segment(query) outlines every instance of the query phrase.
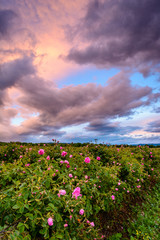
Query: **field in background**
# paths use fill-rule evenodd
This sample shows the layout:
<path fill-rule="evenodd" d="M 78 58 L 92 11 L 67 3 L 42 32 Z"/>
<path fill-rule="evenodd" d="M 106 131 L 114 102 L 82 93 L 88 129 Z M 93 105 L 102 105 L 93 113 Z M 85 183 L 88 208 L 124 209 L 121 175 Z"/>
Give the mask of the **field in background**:
<path fill-rule="evenodd" d="M 111 146 L 92 144 L 59 144 L 55 142 L 50 144 L 0 143 L 0 239 L 16 239 L 33 240 L 48 239 L 52 240 L 61 239 L 71 240 L 100 239 L 132 239 L 160 239 L 159 232 L 159 228 L 160 222 L 159 218 L 160 212 L 159 206 L 160 202 L 159 174 L 160 170 L 160 147 L 138 146 Z"/>

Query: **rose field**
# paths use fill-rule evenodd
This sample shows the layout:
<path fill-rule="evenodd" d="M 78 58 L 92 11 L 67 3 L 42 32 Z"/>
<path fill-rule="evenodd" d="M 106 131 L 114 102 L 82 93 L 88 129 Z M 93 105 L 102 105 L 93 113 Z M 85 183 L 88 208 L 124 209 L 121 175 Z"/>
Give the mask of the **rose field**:
<path fill-rule="evenodd" d="M 52 240 L 61 239 L 65 240 L 106 239 L 116 240 L 121 239 L 160 239 L 159 232 L 159 228 L 160 222 L 159 218 L 160 212 L 159 204 L 160 194 L 159 187 L 160 173 L 160 148 L 151 146 L 130 146 L 126 145 L 116 146 L 109 146 L 102 144 L 60 144 L 55 142 L 51 144 L 8 143 L 0 143 L 0 239 L 27 240 L 35 240 L 48 239 Z"/>

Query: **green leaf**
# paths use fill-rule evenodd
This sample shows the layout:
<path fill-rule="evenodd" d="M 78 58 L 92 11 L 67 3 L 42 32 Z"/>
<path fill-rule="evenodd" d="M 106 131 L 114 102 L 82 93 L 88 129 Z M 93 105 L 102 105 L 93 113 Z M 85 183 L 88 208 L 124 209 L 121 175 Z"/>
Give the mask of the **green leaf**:
<path fill-rule="evenodd" d="M 24 224 L 27 229 L 29 229 L 29 226 L 26 224 Z"/>
<path fill-rule="evenodd" d="M 11 208 L 15 209 L 19 209 L 20 207 L 21 206 L 15 205 Z"/>
<path fill-rule="evenodd" d="M 63 235 L 58 233 L 57 235 L 56 233 L 56 237 L 60 239 L 63 239 L 64 238 Z"/>
<path fill-rule="evenodd" d="M 45 229 L 45 233 L 44 236 L 45 238 L 49 238 L 49 229 Z"/>
<path fill-rule="evenodd" d="M 24 237 L 24 240 L 31 240 L 31 237 L 32 236 L 28 235 Z"/>
<path fill-rule="evenodd" d="M 21 212 L 19 213 L 23 213 L 24 211 L 24 206 L 22 206 L 19 211 Z"/>
<path fill-rule="evenodd" d="M 26 213 L 25 216 L 29 218 L 31 220 L 35 219 L 34 218 L 32 213 Z"/>
<path fill-rule="evenodd" d="M 24 195 L 24 199 L 27 199 L 29 195 L 29 192 L 26 192 Z"/>
<path fill-rule="evenodd" d="M 29 209 L 29 205 L 27 204 L 25 204 L 24 207 L 28 209 Z"/>
<path fill-rule="evenodd" d="M 46 188 L 48 189 L 50 186 L 50 180 L 48 178 L 45 183 Z"/>
<path fill-rule="evenodd" d="M 17 227 L 20 233 L 23 233 L 25 229 L 25 227 L 24 223 L 19 223 Z"/>
<path fill-rule="evenodd" d="M 56 221 L 58 222 L 62 221 L 60 220 L 62 219 L 60 214 L 56 214 L 55 217 Z"/>
<path fill-rule="evenodd" d="M 51 203 L 49 203 L 48 206 L 49 206 L 51 210 L 53 210 L 57 211 L 57 208 Z"/>
<path fill-rule="evenodd" d="M 53 236 L 49 239 L 51 240 L 55 240 L 57 239 Z"/>
<path fill-rule="evenodd" d="M 39 233 L 43 235 L 45 234 L 46 229 L 44 228 L 40 230 Z"/>

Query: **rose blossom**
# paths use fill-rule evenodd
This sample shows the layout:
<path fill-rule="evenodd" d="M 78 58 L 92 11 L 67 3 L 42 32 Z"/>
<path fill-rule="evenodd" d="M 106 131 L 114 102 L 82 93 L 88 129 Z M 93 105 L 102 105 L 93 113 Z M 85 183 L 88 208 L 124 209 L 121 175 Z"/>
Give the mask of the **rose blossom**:
<path fill-rule="evenodd" d="M 112 200 L 115 200 L 115 196 L 113 195 L 111 196 Z"/>
<path fill-rule="evenodd" d="M 91 161 L 89 157 L 85 158 L 84 162 L 89 163 L 91 162 L 89 161 Z"/>
<path fill-rule="evenodd" d="M 80 215 L 83 215 L 84 214 L 84 210 L 82 208 L 79 212 Z"/>
<path fill-rule="evenodd" d="M 68 164 L 70 163 L 66 160 L 65 159 L 64 163 Z"/>
<path fill-rule="evenodd" d="M 41 155 L 45 154 L 44 153 L 44 150 L 42 149 L 41 149 L 37 152 Z"/>
<path fill-rule="evenodd" d="M 67 154 L 67 152 L 63 151 L 61 154 L 61 156 L 65 157 Z"/>
<path fill-rule="evenodd" d="M 66 193 L 66 191 L 64 190 L 59 190 L 59 194 L 61 195 L 65 195 Z"/>
<path fill-rule="evenodd" d="M 72 194 L 72 199 L 74 196 L 76 200 L 78 196 L 82 196 L 80 193 L 80 187 L 79 187 L 75 188 L 75 189 Z"/>
<path fill-rule="evenodd" d="M 90 222 L 90 224 L 93 228 L 95 226 L 94 223 L 95 222 Z"/>
<path fill-rule="evenodd" d="M 53 225 L 53 219 L 52 218 L 48 218 L 48 225 L 51 226 Z"/>

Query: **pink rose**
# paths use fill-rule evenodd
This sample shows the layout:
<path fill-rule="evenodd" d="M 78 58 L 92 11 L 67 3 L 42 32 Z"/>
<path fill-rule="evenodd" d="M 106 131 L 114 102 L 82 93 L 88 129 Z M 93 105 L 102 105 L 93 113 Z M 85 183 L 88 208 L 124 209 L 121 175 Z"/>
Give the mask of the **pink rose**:
<path fill-rule="evenodd" d="M 49 160 L 50 160 L 50 156 L 48 155 L 46 159 Z"/>
<path fill-rule="evenodd" d="M 29 163 L 24 165 L 26 166 L 26 167 L 31 165 Z"/>
<path fill-rule="evenodd" d="M 41 149 L 37 152 L 41 155 L 45 154 L 44 153 L 44 150 L 42 149 Z"/>
<path fill-rule="evenodd" d="M 84 210 L 82 208 L 79 212 L 80 215 L 83 215 L 84 214 Z"/>
<path fill-rule="evenodd" d="M 68 227 L 68 224 L 64 224 L 64 227 Z"/>
<path fill-rule="evenodd" d="M 48 225 L 51 226 L 53 225 L 53 219 L 52 218 L 48 218 Z"/>
<path fill-rule="evenodd" d="M 97 160 L 100 160 L 102 158 L 98 157 L 97 156 Z"/>
<path fill-rule="evenodd" d="M 64 163 L 68 164 L 70 163 L 66 160 L 65 159 Z"/>
<path fill-rule="evenodd" d="M 65 157 L 67 154 L 67 152 L 63 151 L 61 154 L 61 156 Z"/>
<path fill-rule="evenodd" d="M 85 158 L 84 162 L 89 163 L 91 162 L 89 161 L 91 161 L 89 157 Z"/>
<path fill-rule="evenodd" d="M 115 196 L 113 195 L 111 196 L 112 200 L 115 200 Z"/>
<path fill-rule="evenodd" d="M 78 196 L 82 196 L 80 193 L 80 187 L 79 187 L 75 188 L 75 189 L 72 194 L 72 197 L 75 197 L 76 200 Z"/>
<path fill-rule="evenodd" d="M 59 190 L 59 194 L 61 195 L 65 195 L 66 193 L 66 191 L 64 190 Z"/>
<path fill-rule="evenodd" d="M 90 224 L 93 228 L 95 226 L 94 223 L 95 222 L 90 222 Z"/>
<path fill-rule="evenodd" d="M 71 174 L 69 174 L 69 177 L 72 178 L 74 176 Z"/>

